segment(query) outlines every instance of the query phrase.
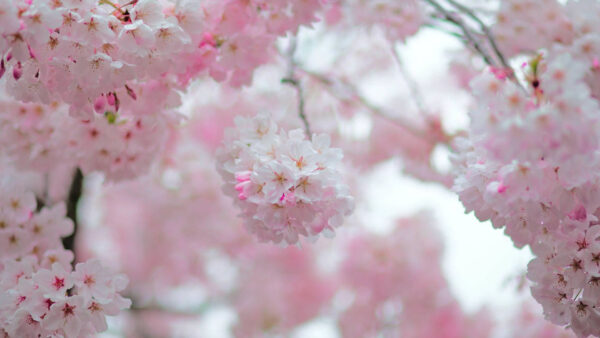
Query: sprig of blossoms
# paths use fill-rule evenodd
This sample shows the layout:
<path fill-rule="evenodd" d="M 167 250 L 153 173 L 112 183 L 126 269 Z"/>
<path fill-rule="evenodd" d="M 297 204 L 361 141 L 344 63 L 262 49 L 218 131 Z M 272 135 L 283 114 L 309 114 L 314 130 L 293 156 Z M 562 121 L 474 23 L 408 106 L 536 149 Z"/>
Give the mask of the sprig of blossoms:
<path fill-rule="evenodd" d="M 41 337 L 56 336 L 73 337 L 88 336 L 107 329 L 106 316 L 115 316 L 132 303 L 118 294 L 127 286 L 127 277 L 112 273 L 101 266 L 99 262 L 93 259 L 76 265 L 74 270 L 71 264 L 74 258 L 73 252 L 63 249 L 61 238 L 73 232 L 73 224 L 65 215 L 65 204 L 58 204 L 52 207 L 44 207 L 37 213 L 35 196 L 31 193 L 9 184 L 1 184 L 0 190 L 0 240 L 0 334 L 6 337 Z"/>
<path fill-rule="evenodd" d="M 403 41 L 416 33 L 425 22 L 427 18 L 426 8 L 419 1 L 411 0 L 393 1 L 395 0 L 346 0 L 333 5 L 331 12 L 345 12 L 340 23 L 344 28 L 356 28 L 357 24 L 371 28 L 376 27 L 382 29 L 390 40 L 397 41 Z"/>
<path fill-rule="evenodd" d="M 163 91 L 160 86 L 151 86 L 140 92 L 136 104 L 131 98 L 122 100 L 120 111 L 116 112 L 115 107 L 103 102 L 97 104 L 99 113 L 88 120 L 80 120 L 68 115 L 68 106 L 56 103 L 45 105 L 37 103 L 25 103 L 0 95 L 0 153 L 11 161 L 16 167 L 41 172 L 49 172 L 58 167 L 80 167 L 85 174 L 94 171 L 102 171 L 108 180 L 114 181 L 132 178 L 146 173 L 167 142 L 171 128 L 176 122 L 176 115 L 162 105 L 156 106 L 157 102 L 168 101 L 168 98 L 162 98 L 163 94 L 168 95 L 169 91 Z M 141 113 L 139 109 L 146 109 L 145 113 Z M 150 94 L 155 98 L 149 99 Z"/>
<path fill-rule="evenodd" d="M 229 0 L 193 1 L 117 0 L 47 1 L 1 0 L 0 8 L 0 77 L 5 74 L 11 94 L 20 100 L 47 103 L 61 100 L 70 106 L 70 113 L 80 116 L 89 116 L 97 99 L 121 89 L 172 74 L 180 79 L 174 90 L 187 85 L 191 79 L 206 73 L 219 81 L 226 81 L 237 86 L 249 83 L 255 68 L 268 61 L 276 38 L 316 20 L 315 13 L 322 6 L 319 0 L 294 2 L 286 1 L 247 1 Z"/>
<path fill-rule="evenodd" d="M 508 0 L 500 2 L 500 7 L 496 15 L 497 22 L 492 29 L 494 35 L 503 52 L 510 56 L 524 52 L 534 52 L 540 48 L 548 47 L 557 42 L 568 43 L 573 39 L 574 34 L 573 25 L 567 11 L 564 10 L 564 6 L 555 0 Z"/>
<path fill-rule="evenodd" d="M 353 208 L 353 199 L 349 193 L 349 188 L 340 180 L 341 174 L 339 167 L 342 159 L 341 150 L 330 147 L 330 138 L 325 134 L 313 135 L 312 140 L 306 140 L 303 130 L 297 129 L 289 132 L 279 131 L 274 121 L 268 115 L 259 115 L 253 118 L 237 117 L 235 121 L 236 128 L 227 130 L 224 145 L 218 152 L 219 169 L 225 182 L 225 191 L 234 197 L 235 203 L 241 210 L 246 227 L 262 241 L 286 244 L 297 244 L 300 236 L 314 237 L 322 233 L 327 236 L 333 236 L 335 227 L 342 225 L 344 216 L 349 215 Z"/>
<path fill-rule="evenodd" d="M 525 91 L 505 79 L 486 74 L 475 79 L 471 84 L 477 102 L 471 113 L 471 137 L 457 141 L 459 154 L 456 160 L 459 173 L 454 186 L 468 212 L 472 210 L 481 221 L 491 220 L 494 227 L 503 228 L 518 248 L 529 244 L 536 257 L 528 266 L 528 278 L 534 283 L 531 289 L 534 297 L 543 307 L 546 318 L 557 325 L 567 326 L 578 336 L 600 335 L 600 234 L 599 218 L 600 214 L 600 183 L 598 150 L 600 146 L 600 106 L 590 87 L 589 75 L 593 70 L 593 62 L 578 53 L 578 49 L 553 50 L 548 57 L 535 57 L 529 62 L 526 77 L 530 88 Z"/>

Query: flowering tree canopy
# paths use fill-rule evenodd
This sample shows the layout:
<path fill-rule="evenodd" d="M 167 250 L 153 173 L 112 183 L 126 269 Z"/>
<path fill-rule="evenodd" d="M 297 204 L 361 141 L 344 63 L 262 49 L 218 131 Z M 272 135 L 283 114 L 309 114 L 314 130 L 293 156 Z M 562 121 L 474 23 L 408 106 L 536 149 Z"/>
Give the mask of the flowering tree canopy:
<path fill-rule="evenodd" d="M 0 337 L 89 337 L 106 331 L 129 337 L 201 336 L 198 320 L 213 326 L 215 312 L 234 314 L 226 334 L 238 337 L 290 336 L 307 323 L 323 320 L 341 337 L 600 337 L 600 2 L 593 0 L 292 0 L 0 0 Z M 531 250 L 533 255 L 520 286 L 529 286 L 530 294 L 504 321 L 487 308 L 465 312 L 446 279 L 442 266 L 444 244 L 433 217 L 426 211 L 393 220 L 384 232 L 373 230 L 366 205 L 383 201 L 401 204 L 412 196 L 392 196 L 384 186 L 375 197 L 365 194 L 368 178 L 383 162 L 400 161 L 400 175 L 456 193 L 462 205 L 487 227 L 502 228 L 517 249 Z M 437 70 L 426 86 L 404 62 L 405 50 L 415 49 L 427 63 L 429 49 L 412 43 L 427 34 L 442 36 L 458 46 L 426 65 Z"/>

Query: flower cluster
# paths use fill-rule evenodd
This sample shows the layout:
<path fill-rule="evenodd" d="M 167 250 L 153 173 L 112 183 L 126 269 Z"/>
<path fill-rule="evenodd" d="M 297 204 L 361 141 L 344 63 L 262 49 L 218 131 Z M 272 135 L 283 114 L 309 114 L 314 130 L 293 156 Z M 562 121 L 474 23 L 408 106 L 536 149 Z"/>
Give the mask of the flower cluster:
<path fill-rule="evenodd" d="M 240 207 L 246 227 L 262 241 L 292 244 L 298 243 L 299 236 L 314 237 L 320 234 L 333 235 L 334 228 L 343 224 L 343 218 L 353 210 L 353 199 L 349 194 L 349 188 L 340 181 L 341 172 L 339 168 L 342 156 L 341 150 L 330 148 L 330 141 L 327 135 L 313 135 L 312 140 L 306 140 L 304 133 L 301 129 L 279 132 L 276 124 L 269 116 L 259 115 L 253 118 L 235 118 L 236 128 L 228 130 L 225 141 L 225 146 L 219 150 L 218 155 L 220 172 L 226 183 L 225 192 L 235 197 L 236 204 Z"/>
<path fill-rule="evenodd" d="M 85 336 L 106 330 L 107 326 L 105 317 L 117 315 L 121 310 L 130 306 L 130 301 L 120 296 L 118 292 L 123 290 L 127 284 L 127 280 L 124 276 L 114 274 L 103 268 L 97 260 L 91 260 L 76 265 L 74 271 L 71 263 L 74 258 L 73 253 L 63 248 L 60 238 L 69 235 L 73 230 L 72 222 L 64 217 L 65 211 L 64 203 L 36 211 L 36 201 L 34 195 L 9 184 L 4 184 L 2 188 L 3 194 L 0 199 L 0 333 L 7 337 L 18 337 L 61 336 L 72 337 Z"/>
<path fill-rule="evenodd" d="M 494 36 L 503 52 L 508 56 L 512 56 L 522 53 L 534 53 L 543 48 L 551 48 L 555 45 L 573 45 L 574 41 L 591 33 L 598 34 L 600 27 L 596 19 L 600 12 L 600 4 L 593 0 L 571 0 L 567 1 L 547 0 L 511 0 L 502 2 L 496 17 L 496 22 L 492 28 Z"/>
<path fill-rule="evenodd" d="M 154 101 L 145 99 L 148 95 L 161 96 L 160 89 L 155 86 L 140 93 L 139 102 L 134 104 L 129 100 L 124 100 L 120 113 L 108 110 L 90 120 L 80 120 L 69 116 L 67 105 L 57 103 L 46 105 L 35 103 L 24 103 L 8 98 L 0 99 L 0 137 L 1 153 L 13 162 L 17 167 L 42 172 L 48 172 L 59 166 L 70 168 L 79 167 L 85 172 L 102 171 L 110 181 L 135 177 L 146 172 L 167 141 L 173 116 L 165 113 L 150 114 Z M 146 114 L 138 113 L 138 109 L 146 107 Z"/>
<path fill-rule="evenodd" d="M 341 23 L 353 28 L 358 24 L 370 27 L 377 27 L 384 30 L 388 38 L 394 41 L 398 40 L 403 41 L 407 38 L 415 34 L 426 21 L 426 11 L 419 1 L 411 0 L 396 1 L 390 0 L 350 0 L 346 1 L 342 1 L 331 11 L 344 12 L 343 18 L 347 19 Z"/>
<path fill-rule="evenodd" d="M 509 0 L 500 2 L 500 7 L 496 15 L 496 23 L 492 29 L 493 33 L 503 52 L 510 56 L 524 52 L 534 52 L 541 48 L 548 47 L 556 42 L 569 43 L 573 37 L 573 26 L 568 14 L 557 0 Z"/>
<path fill-rule="evenodd" d="M 598 150 L 600 146 L 600 106 L 590 87 L 589 77 L 593 72 L 593 62 L 580 52 L 582 40 L 589 41 L 588 36 L 574 42 L 573 47 L 554 50 L 547 57 L 537 56 L 528 63 L 526 77 L 529 85 L 526 90 L 505 79 L 486 74 L 475 79 L 471 84 L 477 102 L 471 112 L 471 138 L 457 141 L 459 155 L 456 160 L 459 173 L 454 186 L 468 212 L 472 210 L 480 220 L 491 220 L 495 228 L 505 227 L 505 231 L 519 248 L 529 244 L 536 257 L 529 265 L 528 278 L 533 281 L 532 294 L 543 307 L 546 318 L 558 325 L 567 325 L 580 337 L 600 334 L 599 290 L 600 266 L 600 227 L 598 221 L 600 202 L 599 194 L 600 184 Z"/>
<path fill-rule="evenodd" d="M 103 97 L 114 96 L 116 90 L 126 88 L 130 95 L 135 95 L 130 86 L 171 74 L 177 75 L 182 86 L 206 69 L 218 81 L 228 80 L 234 85 L 249 84 L 254 68 L 268 61 L 269 52 L 276 37 L 297 29 L 299 25 L 315 21 L 315 13 L 320 7 L 320 0 L 295 2 L 283 1 L 210 1 L 198 2 L 191 0 L 162 2 L 151 0 L 128 1 L 94 0 L 72 1 L 23 1 L 1 0 L 0 8 L 0 77 L 6 72 L 9 91 L 19 99 L 45 103 L 58 100 L 69 104 L 71 114 L 91 116 L 95 102 Z"/>

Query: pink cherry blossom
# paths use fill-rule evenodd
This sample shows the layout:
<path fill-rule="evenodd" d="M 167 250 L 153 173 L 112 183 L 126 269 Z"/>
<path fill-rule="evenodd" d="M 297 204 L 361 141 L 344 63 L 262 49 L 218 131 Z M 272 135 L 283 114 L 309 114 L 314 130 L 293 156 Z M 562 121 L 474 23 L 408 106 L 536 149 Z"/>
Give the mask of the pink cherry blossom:
<path fill-rule="evenodd" d="M 229 130 L 225 147 L 219 150 L 220 170 L 226 182 L 227 192 L 237 197 L 235 203 L 241 208 L 247 229 L 262 241 L 271 241 L 275 243 L 297 244 L 300 236 L 314 237 L 320 234 L 333 234 L 334 228 L 340 226 L 344 217 L 351 212 L 353 203 L 347 187 L 335 181 L 334 177 L 338 174 L 341 151 L 329 147 L 329 141 L 325 135 L 313 135 L 313 141 L 306 140 L 301 129 L 278 133 L 277 125 L 266 115 L 259 115 L 252 119 L 236 118 L 236 129 Z"/>

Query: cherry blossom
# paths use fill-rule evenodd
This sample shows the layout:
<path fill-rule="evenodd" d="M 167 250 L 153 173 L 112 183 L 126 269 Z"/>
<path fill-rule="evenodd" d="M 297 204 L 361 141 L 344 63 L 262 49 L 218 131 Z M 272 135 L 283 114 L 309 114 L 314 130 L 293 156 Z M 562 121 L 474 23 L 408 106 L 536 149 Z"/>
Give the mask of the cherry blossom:
<path fill-rule="evenodd" d="M 458 172 L 455 188 L 468 211 L 474 210 L 480 220 L 491 220 L 494 227 L 503 227 L 518 248 L 529 244 L 536 257 L 529 265 L 528 278 L 533 282 L 532 295 L 543 307 L 546 318 L 558 325 L 567 325 L 580 337 L 599 334 L 596 307 L 597 299 L 589 296 L 597 273 L 592 262 L 597 239 L 598 182 L 596 154 L 600 137 L 597 133 L 598 102 L 590 87 L 591 60 L 581 53 L 579 39 L 571 46 L 558 46 L 549 53 L 533 57 L 524 68 L 528 87 L 524 90 L 512 82 L 492 74 L 484 74 L 473 80 L 471 85 L 477 100 L 472 112 L 471 132 L 468 140 L 456 140 L 459 154 L 456 158 Z"/>
<path fill-rule="evenodd" d="M 108 316 L 118 316 L 115 333 L 130 336 L 198 336 L 199 325 L 212 325 L 214 313 L 227 312 L 233 318 L 226 330 L 236 337 L 296 336 L 299 328 L 314 321 L 325 322 L 343 337 L 531 337 L 600 336 L 600 119 L 600 4 L 593 0 L 517 0 L 482 2 L 455 0 L 132 0 L 0 0 L 0 337 L 85 337 L 109 330 Z M 511 315 L 500 316 L 494 307 L 466 311 L 446 279 L 447 267 L 442 268 L 443 240 L 425 213 L 397 220 L 390 230 L 373 230 L 393 217 L 368 209 L 374 203 L 404 204 L 412 195 L 394 196 L 387 177 L 377 182 L 372 176 L 392 165 L 399 177 L 426 189 L 428 182 L 456 192 L 466 211 L 505 233 L 517 249 L 531 250 L 533 257 L 522 274 L 531 299 L 515 305 Z M 445 57 L 434 55 L 439 43 L 454 48 Z M 370 195 L 372 182 L 383 185 Z M 320 235 L 336 239 L 315 242 Z"/>
<path fill-rule="evenodd" d="M 118 294 L 126 287 L 126 278 L 102 268 L 98 261 L 91 260 L 84 263 L 77 263 L 74 271 L 71 263 L 74 257 L 72 252 L 63 249 L 61 238 L 73 233 L 73 222 L 64 216 L 66 210 L 63 204 L 44 208 L 36 213 L 36 201 L 28 202 L 34 195 L 18 186 L 11 188 L 2 185 L 3 191 L 8 192 L 2 197 L 1 207 L 3 218 L 0 233 L 8 242 L 0 253 L 0 330 L 6 337 L 62 335 L 72 337 L 87 335 L 106 330 L 105 315 L 115 316 L 122 310 L 129 307 L 131 302 Z"/>
<path fill-rule="evenodd" d="M 268 115 L 259 115 L 253 118 L 236 118 L 236 129 L 229 130 L 226 146 L 219 151 L 220 171 L 226 183 L 226 192 L 236 197 L 235 202 L 241 209 L 247 229 L 261 240 L 277 243 L 297 244 L 300 236 L 313 237 L 321 234 L 332 235 L 335 227 L 341 226 L 343 217 L 351 212 L 354 203 L 347 186 L 335 181 L 342 155 L 338 149 L 330 148 L 330 141 L 327 135 L 313 135 L 312 140 L 306 140 L 303 130 L 283 131 L 279 133 L 275 123 Z"/>

